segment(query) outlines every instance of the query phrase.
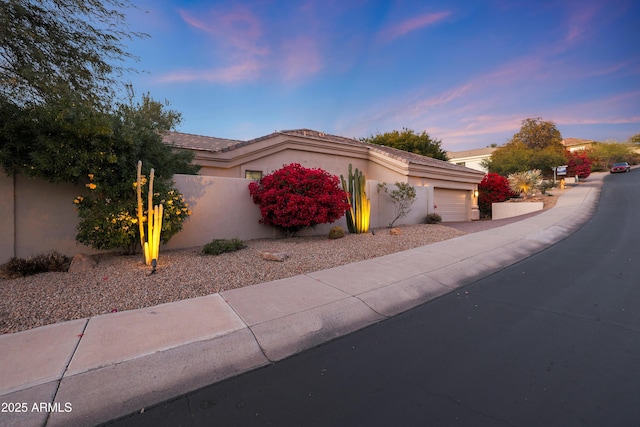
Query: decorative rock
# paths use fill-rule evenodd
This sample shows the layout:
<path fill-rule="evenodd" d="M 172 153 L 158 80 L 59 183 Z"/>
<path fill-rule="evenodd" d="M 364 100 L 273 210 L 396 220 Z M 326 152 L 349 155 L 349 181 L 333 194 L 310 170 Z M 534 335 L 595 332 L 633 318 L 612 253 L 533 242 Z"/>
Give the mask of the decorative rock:
<path fill-rule="evenodd" d="M 72 260 L 68 269 L 68 273 L 83 272 L 90 271 L 96 267 L 97 263 L 93 257 L 89 255 L 79 253 L 74 256 Z"/>
<path fill-rule="evenodd" d="M 402 233 L 401 229 L 397 228 L 391 228 L 389 233 L 392 235 L 398 235 L 402 234 Z"/>
<path fill-rule="evenodd" d="M 263 259 L 272 261 L 283 262 L 288 258 L 289 258 L 289 254 L 284 252 L 261 252 L 261 256 Z"/>
<path fill-rule="evenodd" d="M 328 238 L 331 239 L 337 239 L 342 238 L 345 236 L 345 232 L 343 228 L 339 226 L 335 226 L 329 231 Z"/>

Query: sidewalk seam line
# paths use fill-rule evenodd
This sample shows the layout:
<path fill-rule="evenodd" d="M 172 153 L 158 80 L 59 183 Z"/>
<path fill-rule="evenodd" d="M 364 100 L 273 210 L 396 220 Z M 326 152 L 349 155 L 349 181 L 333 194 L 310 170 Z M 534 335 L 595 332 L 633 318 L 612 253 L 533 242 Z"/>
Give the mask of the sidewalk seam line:
<path fill-rule="evenodd" d="M 247 324 L 247 323 L 237 311 L 234 306 L 225 299 L 221 293 L 220 296 L 234 313 L 241 320 L 252 335 L 257 345 L 263 355 L 271 364 L 275 362 L 269 358 L 261 344 L 250 325 Z"/>
<path fill-rule="evenodd" d="M 54 404 L 61 385 L 62 380 L 64 379 L 70 365 L 72 361 L 83 338 L 85 332 L 88 326 L 89 320 L 90 322 L 91 317 L 87 318 L 84 326 L 80 334 L 79 338 L 80 338 L 77 342 L 60 378 L 57 382 L 56 389 L 52 398 L 52 404 Z M 50 417 L 52 413 L 47 411 L 47 415 L 44 422 L 43 426 L 46 427 L 49 422 Z"/>

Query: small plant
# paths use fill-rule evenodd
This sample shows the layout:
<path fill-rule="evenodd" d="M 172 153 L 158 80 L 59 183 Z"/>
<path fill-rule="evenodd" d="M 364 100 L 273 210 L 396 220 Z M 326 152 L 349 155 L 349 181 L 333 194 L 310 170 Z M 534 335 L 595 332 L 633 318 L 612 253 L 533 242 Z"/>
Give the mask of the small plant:
<path fill-rule="evenodd" d="M 395 189 L 391 191 L 388 190 L 386 183 L 378 184 L 378 191 L 382 190 L 390 196 L 395 206 L 396 214 L 395 218 L 391 222 L 389 225 L 390 229 L 398 219 L 407 215 L 411 210 L 411 206 L 415 200 L 416 196 L 416 189 L 411 185 L 404 182 L 395 182 Z"/>
<path fill-rule="evenodd" d="M 339 226 L 334 226 L 336 227 L 331 228 L 328 234 L 328 238 L 333 240 L 336 239 L 342 238 L 345 236 L 345 232 L 343 228 Z"/>
<path fill-rule="evenodd" d="M 525 198 L 539 186 L 541 181 L 541 171 L 537 169 L 524 172 L 518 172 L 511 174 L 507 177 L 510 188 L 514 193 L 523 194 Z"/>
<path fill-rule="evenodd" d="M 439 214 L 435 213 L 431 213 L 425 216 L 424 223 L 429 224 L 439 224 L 442 220 L 441 216 Z"/>
<path fill-rule="evenodd" d="M 552 180 L 543 180 L 539 186 L 540 189 L 542 194 L 546 194 L 547 190 L 552 188 L 555 186 Z"/>
<path fill-rule="evenodd" d="M 47 254 L 39 255 L 26 259 L 13 257 L 6 263 L 0 266 L 0 276 L 9 279 L 28 276 L 46 272 L 65 272 L 68 270 L 71 260 L 66 256 L 54 251 Z"/>
<path fill-rule="evenodd" d="M 243 241 L 236 238 L 232 239 L 215 239 L 211 242 L 207 244 L 203 247 L 202 252 L 207 255 L 218 255 L 224 253 L 234 252 L 242 249 L 248 246 Z"/>

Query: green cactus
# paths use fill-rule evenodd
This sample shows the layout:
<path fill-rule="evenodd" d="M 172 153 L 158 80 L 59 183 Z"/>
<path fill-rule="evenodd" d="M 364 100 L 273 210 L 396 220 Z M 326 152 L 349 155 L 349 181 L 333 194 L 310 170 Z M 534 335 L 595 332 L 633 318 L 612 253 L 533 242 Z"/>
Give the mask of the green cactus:
<path fill-rule="evenodd" d="M 344 177 L 340 174 L 343 189 L 348 193 L 350 208 L 346 213 L 347 226 L 350 233 L 365 233 L 369 231 L 370 213 L 370 201 L 366 196 L 365 188 L 366 184 L 366 180 L 363 173 L 356 168 L 354 174 L 352 171 L 352 165 L 349 163 L 349 168 L 348 181 L 345 181 Z"/>

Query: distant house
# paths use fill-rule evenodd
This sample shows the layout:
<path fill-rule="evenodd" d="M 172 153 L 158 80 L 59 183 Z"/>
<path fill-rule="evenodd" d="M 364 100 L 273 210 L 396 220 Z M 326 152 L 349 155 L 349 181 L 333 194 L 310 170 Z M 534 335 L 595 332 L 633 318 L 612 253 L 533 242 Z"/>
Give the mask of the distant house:
<path fill-rule="evenodd" d="M 252 140 L 244 141 L 172 132 L 163 137 L 166 144 L 196 152 L 194 162 L 202 166 L 200 175 L 234 178 L 258 179 L 289 163 L 298 163 L 309 168 L 321 168 L 334 175 L 347 174 L 349 163 L 363 172 L 367 179 L 385 183 L 405 182 L 415 186 L 429 187 L 433 189 L 433 206 L 445 221 L 465 221 L 479 218 L 475 190 L 485 174 L 474 169 L 387 147 L 307 129 L 278 131 Z"/>
<path fill-rule="evenodd" d="M 483 161 L 490 158 L 492 154 L 496 149 L 495 147 L 488 147 L 484 148 L 453 152 L 446 152 L 450 163 L 462 166 L 487 173 L 488 171 L 482 164 Z"/>
<path fill-rule="evenodd" d="M 589 149 L 596 142 L 592 140 L 588 140 L 573 138 L 566 138 L 562 140 L 562 142 L 566 149 L 571 152 L 578 151 L 583 151 Z"/>

